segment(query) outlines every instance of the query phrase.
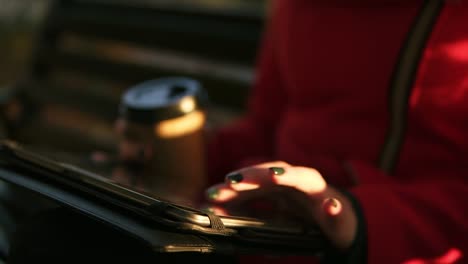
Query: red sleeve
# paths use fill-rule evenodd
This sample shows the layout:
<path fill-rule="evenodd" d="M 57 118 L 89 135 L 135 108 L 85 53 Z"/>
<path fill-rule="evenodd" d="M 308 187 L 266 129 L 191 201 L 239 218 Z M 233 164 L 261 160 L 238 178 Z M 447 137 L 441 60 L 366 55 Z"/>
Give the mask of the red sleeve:
<path fill-rule="evenodd" d="M 437 179 L 426 179 L 422 177 L 414 182 L 400 182 L 388 177 L 378 170 L 363 163 L 354 163 L 354 169 L 363 182 L 351 190 L 361 206 L 366 223 L 368 263 L 403 263 L 410 260 L 421 259 L 435 259 L 454 249 L 462 254 L 462 260 L 446 263 L 465 263 L 468 259 L 468 182 L 463 176 L 455 177 L 444 175 Z"/>
<path fill-rule="evenodd" d="M 208 172 L 211 183 L 217 182 L 228 172 L 234 169 L 255 163 L 262 162 L 271 159 L 273 148 L 273 140 L 276 123 L 282 111 L 284 100 L 284 93 L 276 59 L 274 49 L 275 44 L 274 23 L 273 19 L 270 19 L 267 24 L 263 35 L 256 67 L 257 71 L 251 93 L 249 97 L 247 115 L 240 120 L 228 126 L 220 128 L 215 134 L 215 138 L 211 139 L 208 145 L 208 155 L 207 162 Z"/>

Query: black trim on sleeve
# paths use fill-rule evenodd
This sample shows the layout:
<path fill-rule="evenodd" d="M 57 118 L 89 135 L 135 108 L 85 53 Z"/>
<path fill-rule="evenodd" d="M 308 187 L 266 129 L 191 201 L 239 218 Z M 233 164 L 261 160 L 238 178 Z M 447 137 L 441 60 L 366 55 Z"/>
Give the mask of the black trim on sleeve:
<path fill-rule="evenodd" d="M 399 59 L 394 70 L 389 90 L 390 93 L 389 98 L 389 126 L 386 137 L 386 140 L 382 148 L 378 164 L 379 168 L 388 174 L 391 174 L 397 165 L 398 159 L 405 137 L 407 122 L 407 116 L 409 100 L 420 61 L 422 56 L 427 42 L 432 32 L 433 27 L 444 5 L 444 1 L 440 0 L 426 0 L 423 5 L 408 35 L 405 43 L 400 51 Z"/>

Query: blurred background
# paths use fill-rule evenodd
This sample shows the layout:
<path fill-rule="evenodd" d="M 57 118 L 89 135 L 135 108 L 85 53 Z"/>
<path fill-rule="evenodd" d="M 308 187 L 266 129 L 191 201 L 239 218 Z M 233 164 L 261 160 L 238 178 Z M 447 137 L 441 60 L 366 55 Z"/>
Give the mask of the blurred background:
<path fill-rule="evenodd" d="M 63 161 L 82 164 L 95 153 L 119 153 L 119 138 L 116 132 L 116 122 L 123 93 L 133 86 L 145 81 L 172 76 L 187 77 L 199 81 L 207 94 L 206 125 L 212 128 L 231 122 L 245 111 L 246 98 L 253 80 L 253 71 L 259 40 L 268 11 L 267 0 L 0 0 L 0 139 L 12 139 L 38 152 Z M 35 212 L 52 205 L 48 201 L 26 190 L 0 181 L 0 263 L 8 250 L 10 233 L 15 229 L 15 224 Z M 196 167 L 199 159 L 191 159 L 197 151 L 197 137 L 193 136 L 178 143 L 170 140 L 166 141 L 170 153 L 175 155 L 172 168 L 183 168 L 189 172 L 193 171 L 189 163 Z M 184 186 L 194 187 L 188 175 L 174 169 L 174 174 L 182 174 L 187 178 Z M 185 144 L 188 150 L 183 157 L 177 152 Z M 177 192 L 168 188 L 167 193 Z M 117 176 L 121 175 L 119 170 L 115 170 Z M 177 178 L 172 181 L 183 182 Z"/>
<path fill-rule="evenodd" d="M 114 126 L 122 93 L 131 86 L 143 81 L 169 76 L 181 76 L 190 77 L 200 81 L 209 96 L 208 121 L 209 126 L 217 126 L 230 122 L 245 110 L 245 100 L 253 78 L 253 68 L 259 39 L 268 10 L 267 0 L 35 0 L 0 0 L 0 93 L 1 105 L 0 134 L 2 138 L 11 138 L 47 152 L 85 155 L 95 150 L 114 151 L 116 144 Z"/>

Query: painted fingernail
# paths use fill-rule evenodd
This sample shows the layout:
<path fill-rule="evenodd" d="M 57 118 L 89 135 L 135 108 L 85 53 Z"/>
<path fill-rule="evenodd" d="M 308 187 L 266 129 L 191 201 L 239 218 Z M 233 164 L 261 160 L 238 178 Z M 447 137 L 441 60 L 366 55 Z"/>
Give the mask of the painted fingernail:
<path fill-rule="evenodd" d="M 228 215 L 228 212 L 223 209 L 219 207 L 215 207 L 209 206 L 210 207 L 201 208 L 202 212 L 209 214 L 212 214 L 226 216 Z"/>
<path fill-rule="evenodd" d="M 285 169 L 281 167 L 270 167 L 269 169 L 273 174 L 274 175 L 283 175 L 285 173 Z"/>
<path fill-rule="evenodd" d="M 234 184 L 241 182 L 244 178 L 243 175 L 237 172 L 232 172 L 234 173 L 229 173 L 231 174 L 226 175 L 226 179 L 229 183 Z"/>
<path fill-rule="evenodd" d="M 216 188 L 211 188 L 207 190 L 207 195 L 209 199 L 214 200 L 218 198 L 219 196 L 219 190 Z"/>
<path fill-rule="evenodd" d="M 342 209 L 342 206 L 340 201 L 335 198 L 326 198 L 323 203 L 323 208 L 328 215 L 331 216 L 336 216 L 341 213 Z"/>
<path fill-rule="evenodd" d="M 205 207 L 200 210 L 206 213 L 214 213 L 215 211 L 213 207 Z"/>

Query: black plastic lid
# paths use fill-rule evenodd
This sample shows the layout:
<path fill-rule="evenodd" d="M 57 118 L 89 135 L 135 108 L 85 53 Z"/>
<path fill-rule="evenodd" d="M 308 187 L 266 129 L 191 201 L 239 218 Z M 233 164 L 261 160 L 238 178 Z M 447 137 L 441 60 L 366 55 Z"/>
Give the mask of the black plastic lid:
<path fill-rule="evenodd" d="M 120 108 L 120 116 L 130 121 L 138 123 L 151 124 L 163 120 L 179 117 L 187 114 L 196 110 L 200 110 L 204 105 L 206 101 L 206 95 L 200 83 L 194 79 L 182 77 L 169 77 L 142 82 L 130 88 L 123 94 Z"/>

